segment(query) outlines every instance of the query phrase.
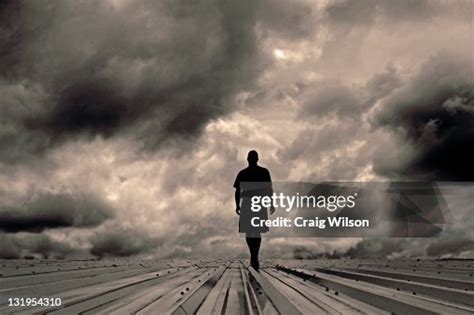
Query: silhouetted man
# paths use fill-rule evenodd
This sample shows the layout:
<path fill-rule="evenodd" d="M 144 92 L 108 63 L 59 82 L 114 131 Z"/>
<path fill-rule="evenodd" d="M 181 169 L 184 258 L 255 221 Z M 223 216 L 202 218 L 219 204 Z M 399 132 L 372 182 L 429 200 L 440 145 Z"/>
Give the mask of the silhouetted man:
<path fill-rule="evenodd" d="M 236 213 L 240 215 L 239 224 L 239 232 L 246 233 L 246 239 L 250 252 L 251 257 L 250 262 L 251 266 L 258 270 L 259 266 L 258 254 L 261 242 L 261 233 L 268 233 L 268 227 L 262 227 L 256 228 L 251 226 L 251 219 L 257 216 L 264 220 L 268 218 L 267 209 L 263 207 L 259 212 L 255 212 L 251 211 L 251 198 L 254 196 L 270 195 L 272 192 L 270 172 L 265 168 L 257 165 L 258 159 L 258 153 L 253 150 L 248 153 L 247 159 L 249 166 L 239 172 L 234 183 L 235 193 Z M 273 206 L 269 208 L 271 214 L 275 211 Z"/>

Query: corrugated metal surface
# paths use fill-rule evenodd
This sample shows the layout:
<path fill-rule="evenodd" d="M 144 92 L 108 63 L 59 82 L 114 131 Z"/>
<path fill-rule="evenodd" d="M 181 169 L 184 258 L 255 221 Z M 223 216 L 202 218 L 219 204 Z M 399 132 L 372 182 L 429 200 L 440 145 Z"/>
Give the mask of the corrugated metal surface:
<path fill-rule="evenodd" d="M 405 314 L 474 314 L 474 293 L 473 261 L 461 261 L 398 260 L 394 261 L 378 260 L 364 261 L 356 260 L 266 261 L 259 272 L 248 268 L 244 262 L 219 260 L 215 261 L 196 260 L 142 261 L 121 259 L 97 261 L 1 261 L 0 293 L 1 297 L 0 313 L 5 314 L 13 313 L 92 314 L 162 314 L 166 313 L 183 314 L 299 314 L 386 314 L 390 313 Z M 33 308 L 26 306 L 10 307 L 7 303 L 8 297 L 61 297 L 62 307 L 38 306 Z"/>

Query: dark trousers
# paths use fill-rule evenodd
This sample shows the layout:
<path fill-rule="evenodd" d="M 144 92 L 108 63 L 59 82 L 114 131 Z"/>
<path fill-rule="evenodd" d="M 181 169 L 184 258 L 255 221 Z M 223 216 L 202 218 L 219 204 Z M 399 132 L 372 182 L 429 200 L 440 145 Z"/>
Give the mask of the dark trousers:
<path fill-rule="evenodd" d="M 247 237 L 246 240 L 247 244 L 249 248 L 251 257 L 250 262 L 251 266 L 258 270 L 259 267 L 259 263 L 258 256 L 261 243 L 261 238 L 259 237 L 255 237 L 251 238 Z"/>

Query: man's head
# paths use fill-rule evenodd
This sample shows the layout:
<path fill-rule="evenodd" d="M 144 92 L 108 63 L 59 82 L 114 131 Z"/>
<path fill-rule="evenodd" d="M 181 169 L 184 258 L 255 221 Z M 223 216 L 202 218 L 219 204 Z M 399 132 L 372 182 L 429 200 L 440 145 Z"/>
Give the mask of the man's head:
<path fill-rule="evenodd" d="M 250 166 L 251 165 L 256 165 L 258 161 L 258 155 L 257 151 L 253 150 L 252 150 L 248 152 L 247 160 Z"/>

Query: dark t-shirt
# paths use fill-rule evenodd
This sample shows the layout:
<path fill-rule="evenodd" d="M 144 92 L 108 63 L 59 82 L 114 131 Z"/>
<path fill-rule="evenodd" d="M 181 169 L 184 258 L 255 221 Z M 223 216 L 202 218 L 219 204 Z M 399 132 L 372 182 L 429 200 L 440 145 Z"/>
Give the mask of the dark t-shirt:
<path fill-rule="evenodd" d="M 255 189 L 264 188 L 259 184 L 247 184 L 246 187 L 242 186 L 242 183 L 271 183 L 271 179 L 270 172 L 266 168 L 258 166 L 249 166 L 239 172 L 235 180 L 233 187 L 237 189 L 242 189 L 242 196 L 245 196 L 250 190 L 255 191 Z M 268 190 L 268 185 L 269 184 L 265 185 Z M 271 184 L 270 187 L 271 190 Z"/>
<path fill-rule="evenodd" d="M 257 227 L 252 226 L 251 222 L 252 218 L 257 217 L 262 220 L 268 219 L 267 209 L 264 206 L 264 211 L 254 212 L 251 211 L 251 198 L 254 196 L 261 196 L 270 195 L 272 192 L 272 188 L 270 172 L 265 168 L 258 166 L 249 166 L 238 173 L 233 186 L 241 192 L 240 194 L 242 201 L 241 212 L 239 218 L 239 232 L 246 233 L 247 237 L 260 237 L 260 234 L 268 232 L 269 228 L 265 226 Z"/>

